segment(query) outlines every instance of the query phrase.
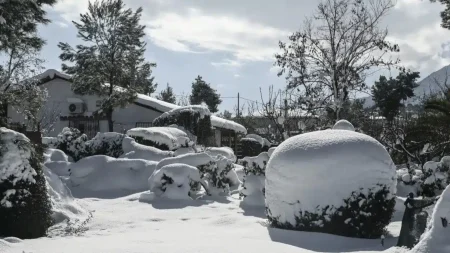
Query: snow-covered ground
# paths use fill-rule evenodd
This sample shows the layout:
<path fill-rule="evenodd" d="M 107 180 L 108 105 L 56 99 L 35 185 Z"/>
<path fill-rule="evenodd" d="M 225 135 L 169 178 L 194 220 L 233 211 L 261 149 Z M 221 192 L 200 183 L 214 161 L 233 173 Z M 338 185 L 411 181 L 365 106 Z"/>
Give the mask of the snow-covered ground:
<path fill-rule="evenodd" d="M 379 240 L 355 239 L 317 233 L 300 232 L 283 230 L 267 227 L 263 208 L 242 209 L 239 205 L 240 201 L 236 195 L 226 198 L 222 197 L 214 199 L 208 198 L 200 200 L 178 201 L 160 199 L 150 203 L 139 202 L 140 193 L 125 197 L 114 199 L 101 199 L 93 198 L 77 200 L 77 204 L 92 212 L 93 216 L 83 229 L 73 229 L 80 232 L 76 235 L 67 235 L 67 230 L 58 225 L 51 229 L 52 238 L 43 238 L 23 241 L 12 238 L 0 239 L 0 252 L 5 253 L 98 253 L 102 252 L 115 253 L 133 252 L 158 253 L 194 253 L 225 252 L 230 253 L 241 252 L 250 253 L 281 252 L 285 253 L 296 252 L 377 252 L 382 251 L 391 253 L 396 252 L 403 252 L 393 248 L 387 249 L 394 245 L 399 232 L 399 222 L 402 213 L 396 213 L 392 223 L 388 228 L 393 237 L 386 239 L 386 246 L 382 247 Z M 87 218 L 84 214 L 80 219 L 81 223 Z"/>

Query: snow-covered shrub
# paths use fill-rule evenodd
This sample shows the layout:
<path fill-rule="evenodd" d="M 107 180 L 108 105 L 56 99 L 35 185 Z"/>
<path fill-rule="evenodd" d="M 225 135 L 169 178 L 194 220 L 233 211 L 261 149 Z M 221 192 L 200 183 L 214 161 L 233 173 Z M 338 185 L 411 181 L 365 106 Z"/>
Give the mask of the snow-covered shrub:
<path fill-rule="evenodd" d="M 256 140 L 260 143 L 262 148 L 261 151 L 263 152 L 267 152 L 271 146 L 273 144 L 270 141 L 265 138 L 262 137 L 256 134 L 247 134 L 245 138 L 255 139 Z"/>
<path fill-rule="evenodd" d="M 171 199 L 190 199 L 193 194 L 191 186 L 198 184 L 203 186 L 206 191 L 208 190 L 207 186 L 201 178 L 199 170 L 196 167 L 185 164 L 173 163 L 164 166 L 157 170 L 155 170 L 148 180 L 150 191 L 155 194 L 159 197 L 163 197 Z"/>
<path fill-rule="evenodd" d="M 134 139 L 129 137 L 125 137 L 122 142 L 122 148 L 125 153 L 119 158 L 136 159 L 142 159 L 150 161 L 159 161 L 165 158 L 174 156 L 174 151 L 165 151 L 152 147 L 144 145 L 137 143 Z"/>
<path fill-rule="evenodd" d="M 267 152 L 270 158 L 272 154 L 275 150 L 276 148 L 277 147 L 273 147 L 269 148 L 269 150 Z"/>
<path fill-rule="evenodd" d="M 262 146 L 260 142 L 253 138 L 242 138 L 240 141 L 242 153 L 243 156 L 246 157 L 256 156 L 262 152 Z"/>
<path fill-rule="evenodd" d="M 51 206 L 42 167 L 43 157 L 43 148 L 35 145 L 31 144 L 29 139 L 22 134 L 16 132 L 5 128 L 0 128 L 0 237 L 7 237 L 12 236 L 20 238 L 35 238 L 44 236 L 51 224 Z"/>
<path fill-rule="evenodd" d="M 244 203 L 251 205 L 264 205 L 265 179 L 265 171 L 268 160 L 269 162 L 269 157 L 268 152 L 263 152 L 255 157 L 245 157 L 237 162 L 244 167 L 244 175 L 242 187 L 240 191 L 240 196 L 244 197 Z"/>
<path fill-rule="evenodd" d="M 122 142 L 126 135 L 122 134 L 113 132 L 107 132 L 105 133 L 97 133 L 95 137 L 89 141 L 85 142 L 85 148 L 87 152 L 88 156 L 101 155 L 105 155 L 116 158 L 120 157 L 124 152 L 122 146 Z"/>
<path fill-rule="evenodd" d="M 344 130 L 355 131 L 355 130 L 354 126 L 348 121 L 343 119 L 336 122 L 332 129 L 337 130 Z"/>
<path fill-rule="evenodd" d="M 45 161 L 57 162 L 61 161 L 68 162 L 69 160 L 68 156 L 61 150 L 57 149 L 47 148 L 44 153 Z"/>
<path fill-rule="evenodd" d="M 371 238 L 378 238 L 383 234 L 385 226 L 389 224 L 395 205 L 396 181 L 396 173 L 395 166 L 385 148 L 374 139 L 366 135 L 352 131 L 332 130 L 324 130 L 299 135 L 290 138 L 277 147 L 267 164 L 265 192 L 267 213 L 270 223 L 275 227 L 305 231 L 322 232 L 352 237 Z"/>
<path fill-rule="evenodd" d="M 229 147 L 209 147 L 205 149 L 205 153 L 206 153 L 211 156 L 214 157 L 218 155 L 221 155 L 234 162 L 236 162 L 237 157 L 235 155 L 233 149 L 232 149 Z"/>
<path fill-rule="evenodd" d="M 445 253 L 450 252 L 450 228 L 448 223 L 450 220 L 450 186 L 447 186 L 434 208 L 431 218 L 428 225 L 427 231 L 422 235 L 421 239 L 417 245 L 411 250 L 411 253 Z"/>
<path fill-rule="evenodd" d="M 42 144 L 47 147 L 50 148 L 51 148 L 55 149 L 57 146 L 58 142 L 58 138 L 56 137 L 42 137 Z"/>
<path fill-rule="evenodd" d="M 233 169 L 234 166 L 232 161 L 220 155 L 212 157 L 206 153 L 202 152 L 203 153 L 194 153 L 182 155 L 175 157 L 166 158 L 160 161 L 155 169 L 160 169 L 167 165 L 176 163 L 185 164 L 195 167 L 200 171 L 200 177 L 208 182 L 209 188 L 215 188 L 220 190 L 218 191 L 226 191 L 229 187 L 234 185 L 237 181 L 237 177 L 236 173 Z"/>
<path fill-rule="evenodd" d="M 147 180 L 155 170 L 157 162 L 138 159 L 123 159 L 110 157 L 101 155 L 88 157 L 70 165 L 70 174 L 69 185 L 73 190 L 82 190 L 90 193 L 93 192 L 105 192 L 117 194 L 144 191 L 147 189 Z"/>
<path fill-rule="evenodd" d="M 127 135 L 135 139 L 137 143 L 158 148 L 159 149 L 172 151 L 180 148 L 181 147 L 188 147 L 193 145 L 192 141 L 191 141 L 186 133 L 176 128 L 168 127 L 151 127 L 147 128 L 134 128 L 127 131 Z"/>
<path fill-rule="evenodd" d="M 178 156 L 188 154 L 195 153 L 197 152 L 195 147 L 183 147 L 178 149 L 173 152 L 173 156 Z"/>
<path fill-rule="evenodd" d="M 449 183 L 449 167 L 446 160 L 450 157 L 443 157 L 441 162 L 436 162 L 432 161 L 426 162 L 423 166 L 421 178 L 422 183 L 421 185 L 420 194 L 426 197 L 433 197 L 439 195 L 445 188 Z"/>
<path fill-rule="evenodd" d="M 76 161 L 88 156 L 88 150 L 86 150 L 85 142 L 88 141 L 87 135 L 81 133 L 78 129 L 65 127 L 62 131 L 57 137 L 56 149 L 62 150 L 63 152 L 71 157 Z"/>
<path fill-rule="evenodd" d="M 207 145 L 209 140 L 213 135 L 211 123 L 211 115 L 210 111 L 206 107 L 199 105 L 191 105 L 173 109 L 170 111 L 164 113 L 158 117 L 152 122 L 154 126 L 166 127 L 172 125 L 176 125 L 183 128 L 197 137 L 197 143 Z"/>

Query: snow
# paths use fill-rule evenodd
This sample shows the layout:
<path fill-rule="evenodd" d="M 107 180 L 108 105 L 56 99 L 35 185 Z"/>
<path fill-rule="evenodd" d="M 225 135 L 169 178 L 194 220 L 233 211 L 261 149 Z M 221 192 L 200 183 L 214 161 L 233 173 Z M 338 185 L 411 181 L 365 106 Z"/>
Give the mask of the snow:
<path fill-rule="evenodd" d="M 68 162 L 69 160 L 69 158 L 62 150 L 49 148 L 45 150 L 44 155 L 46 161 L 57 162 Z"/>
<path fill-rule="evenodd" d="M 445 220 L 450 221 L 450 185 L 443 192 L 434 209 L 429 222 L 427 231 L 423 234 L 420 241 L 411 251 L 411 253 L 446 253 L 450 252 L 450 227 L 443 227 L 442 218 L 447 219 Z"/>
<path fill-rule="evenodd" d="M 78 98 L 68 98 L 66 99 L 68 103 L 84 103 L 84 101 L 82 99 Z"/>
<path fill-rule="evenodd" d="M 349 121 L 345 120 L 339 120 L 338 123 L 337 121 L 333 127 L 334 130 L 344 130 L 355 131 L 355 129 L 354 127 Z"/>
<path fill-rule="evenodd" d="M 260 144 L 261 142 L 261 146 L 265 146 L 270 147 L 272 145 L 270 141 L 268 140 L 267 139 L 255 134 L 249 134 L 244 138 L 249 138 L 257 140 Z"/>
<path fill-rule="evenodd" d="M 279 216 L 279 221 L 283 223 L 288 222 L 295 225 L 295 216 L 299 210 L 315 213 L 318 207 L 330 206 L 326 213 L 334 212 L 338 208 L 345 205 L 343 200 L 349 198 L 353 191 L 361 191 L 365 195 L 369 189 L 376 191 L 380 189 L 379 183 L 389 187 L 389 191 L 393 198 L 396 192 L 396 172 L 395 167 L 388 153 L 382 145 L 374 139 L 364 134 L 345 130 L 325 130 L 298 135 L 290 138 L 277 147 L 267 164 L 266 173 L 266 204 L 272 213 L 273 218 Z"/>
<path fill-rule="evenodd" d="M 70 171 L 69 170 L 72 163 L 71 162 L 61 161 L 49 161 L 44 163 L 45 167 L 46 167 L 52 171 L 52 173 L 56 174 L 58 176 L 68 176 L 70 175 Z"/>
<path fill-rule="evenodd" d="M 175 200 L 181 200 L 192 199 L 189 195 L 191 189 L 190 182 L 201 182 L 200 173 L 197 168 L 186 164 L 174 163 L 175 164 L 166 165 L 159 169 L 154 172 L 148 180 L 150 189 L 150 191 L 156 194 L 156 196 Z"/>
<path fill-rule="evenodd" d="M 425 171 L 436 172 L 437 168 L 441 165 L 440 164 L 439 162 L 429 161 L 427 162 L 423 165 L 424 172 Z"/>
<path fill-rule="evenodd" d="M 190 105 L 188 106 L 184 106 L 175 108 L 169 111 L 164 113 L 157 118 L 158 119 L 162 119 L 183 113 L 184 113 L 188 112 L 192 114 L 197 113 L 201 114 L 200 115 L 200 119 L 202 119 L 206 117 L 206 116 L 210 116 L 211 114 L 208 108 L 201 105 Z"/>
<path fill-rule="evenodd" d="M 259 168 L 264 170 L 268 161 L 269 161 L 270 156 L 269 158 L 268 152 L 263 152 L 258 155 L 259 156 L 251 157 L 245 157 L 241 159 L 239 159 L 238 163 L 242 165 L 243 165 L 245 161 L 247 164 L 247 168 L 250 170 L 255 169 L 255 167 L 259 167 Z"/>
<path fill-rule="evenodd" d="M 159 161 L 165 158 L 174 156 L 174 152 L 170 151 L 163 151 L 158 149 L 158 148 L 147 146 L 137 143 L 134 139 L 129 137 L 125 137 L 122 142 L 122 147 L 124 154 L 119 158 L 136 159 L 142 159 L 150 161 Z"/>
<path fill-rule="evenodd" d="M 272 147 L 270 148 L 269 148 L 268 152 L 268 156 L 271 157 L 276 148 L 277 147 Z"/>
<path fill-rule="evenodd" d="M 159 144 L 163 144 L 167 146 L 171 150 L 175 150 L 183 146 L 188 145 L 192 145 L 191 141 L 186 133 L 176 128 L 166 127 L 151 127 L 147 128 L 134 128 L 127 131 L 127 136 L 134 136 L 143 138 L 143 139 L 151 141 Z"/>
<path fill-rule="evenodd" d="M 265 200 L 264 196 L 263 191 L 265 184 L 265 177 L 262 175 L 254 175 L 250 174 L 245 176 L 244 188 L 242 190 L 241 188 L 241 193 L 245 195 L 245 196 L 242 202 L 242 205 L 256 206 L 265 206 Z"/>
<path fill-rule="evenodd" d="M 41 79 L 49 78 L 52 79 L 56 77 L 59 77 L 65 79 L 70 79 L 72 78 L 68 75 L 54 69 L 49 69 L 44 72 L 45 73 L 40 74 L 34 78 Z"/>
<path fill-rule="evenodd" d="M 68 186 L 72 191 L 75 196 L 84 197 L 88 196 L 93 197 L 101 196 L 106 192 L 112 197 L 123 196 L 127 194 L 139 192 L 148 189 L 148 185 L 147 181 L 154 171 L 156 166 L 157 162 L 138 159 L 128 159 L 114 158 L 102 155 L 98 155 L 82 159 L 76 163 L 70 164 L 70 170 L 71 174 L 69 179 Z"/>
<path fill-rule="evenodd" d="M 140 193 L 125 197 L 114 199 L 88 199 L 78 200 L 86 209 L 94 211 L 92 220 L 86 224 L 86 231 L 76 236 L 55 235 L 51 238 L 45 237 L 32 240 L 16 240 L 13 244 L 11 239 L 0 239 L 0 253 L 80 253 L 97 253 L 101 252 L 114 253 L 132 252 L 137 253 L 207 253 L 211 252 L 220 253 L 240 252 L 251 253 L 271 253 L 275 252 L 290 253 L 333 252 L 372 253 L 376 252 L 393 253 L 407 252 L 393 248 L 387 249 L 396 243 L 397 229 L 397 222 L 388 228 L 393 237 L 387 236 L 385 240 L 385 247 L 381 246 L 379 239 L 371 240 L 350 238 L 318 233 L 312 233 L 284 230 L 268 227 L 264 215 L 264 207 L 257 207 L 253 208 L 241 207 L 237 196 L 192 200 L 184 200 L 156 199 L 147 203 L 139 201 Z"/>
<path fill-rule="evenodd" d="M 183 147 L 181 148 L 180 148 L 176 150 L 175 150 L 173 155 L 176 156 L 184 155 L 185 154 L 196 153 L 196 150 L 192 147 Z"/>
<path fill-rule="evenodd" d="M 43 137 L 42 140 L 42 144 L 46 145 L 50 148 L 54 148 L 55 146 L 58 142 L 58 141 L 57 137 Z"/>
<path fill-rule="evenodd" d="M 143 104 L 147 106 L 152 107 L 159 111 L 163 112 L 167 112 L 173 109 L 179 108 L 180 106 L 162 101 L 142 94 L 138 94 L 136 102 Z M 211 123 L 213 127 L 226 129 L 235 131 L 235 132 L 244 134 L 248 133 L 245 127 L 233 121 L 228 120 L 212 115 L 211 118 Z"/>
<path fill-rule="evenodd" d="M 234 162 L 236 162 L 237 158 L 234 153 L 234 152 L 231 148 L 227 147 L 208 147 L 210 148 L 206 148 L 205 153 L 206 153 L 211 156 L 214 157 L 218 155 L 221 155 Z"/>
<path fill-rule="evenodd" d="M 189 165 L 195 167 L 206 165 L 213 163 L 216 160 L 206 153 L 193 153 L 189 154 L 181 155 L 179 156 L 166 158 L 162 160 L 157 164 L 156 169 L 158 170 L 167 165 L 177 163 Z"/>

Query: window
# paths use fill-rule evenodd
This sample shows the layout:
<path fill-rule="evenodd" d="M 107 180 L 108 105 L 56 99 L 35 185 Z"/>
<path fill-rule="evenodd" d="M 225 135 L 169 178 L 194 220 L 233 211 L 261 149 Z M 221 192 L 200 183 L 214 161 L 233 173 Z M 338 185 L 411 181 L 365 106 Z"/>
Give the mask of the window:
<path fill-rule="evenodd" d="M 152 122 L 136 122 L 136 127 L 152 127 Z"/>

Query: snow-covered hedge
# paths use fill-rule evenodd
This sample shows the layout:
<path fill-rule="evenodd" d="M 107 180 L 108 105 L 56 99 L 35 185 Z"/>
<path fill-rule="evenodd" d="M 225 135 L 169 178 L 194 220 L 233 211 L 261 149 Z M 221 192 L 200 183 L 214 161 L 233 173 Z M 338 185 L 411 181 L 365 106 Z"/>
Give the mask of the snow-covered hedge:
<path fill-rule="evenodd" d="M 242 138 L 240 140 L 242 155 L 244 157 L 249 157 L 256 156 L 262 152 L 262 147 L 261 143 L 257 140 L 253 138 Z"/>
<path fill-rule="evenodd" d="M 205 149 L 205 153 L 206 153 L 211 156 L 214 157 L 218 155 L 221 155 L 234 162 L 236 162 L 237 158 L 234 153 L 233 149 L 232 149 L 229 147 L 209 147 Z"/>
<path fill-rule="evenodd" d="M 374 139 L 366 135 L 352 131 L 334 130 L 325 130 L 303 134 L 290 138 L 277 147 L 267 164 L 265 192 L 267 212 L 270 223 L 276 227 L 290 229 L 328 233 L 351 237 L 372 238 L 378 238 L 382 235 L 392 216 L 395 204 L 396 182 L 396 173 L 395 166 L 385 148 Z"/>
<path fill-rule="evenodd" d="M 75 161 L 77 161 L 83 158 L 96 155 L 105 155 L 117 158 L 123 154 L 122 145 L 122 141 L 125 135 L 123 134 L 113 132 L 99 133 L 92 139 L 90 141 L 86 135 L 81 133 L 78 129 L 65 127 L 55 140 L 55 138 L 47 137 L 43 138 L 43 144 L 48 146 L 49 148 L 53 148 L 61 150 Z"/>
<path fill-rule="evenodd" d="M 241 159 L 238 160 L 238 163 L 246 168 L 244 170 L 245 174 L 261 175 L 265 175 L 265 169 L 270 157 L 269 158 L 268 152 L 263 152 L 258 155 L 259 156 L 249 157 L 245 157 Z"/>
<path fill-rule="evenodd" d="M 196 167 L 185 164 L 175 163 L 173 164 L 166 165 L 157 170 L 155 170 L 148 180 L 150 191 L 154 193 L 156 196 L 161 197 L 172 199 L 191 199 L 191 197 L 194 193 L 193 185 L 202 185 L 207 192 L 208 188 L 206 184 L 201 178 L 199 170 Z"/>
<path fill-rule="evenodd" d="M 148 128 L 134 128 L 127 131 L 127 135 L 135 139 L 138 143 L 149 146 L 155 147 L 162 150 L 167 150 L 171 151 L 179 149 L 181 147 L 188 147 L 193 145 L 187 134 L 183 131 L 179 129 L 171 127 L 150 127 Z"/>
<path fill-rule="evenodd" d="M 256 134 L 249 134 L 245 136 L 245 138 L 249 138 L 257 140 L 261 145 L 262 146 L 262 150 L 263 152 L 267 152 L 271 146 L 272 144 L 269 140 L 260 136 Z"/>
<path fill-rule="evenodd" d="M 129 137 L 124 137 L 122 144 L 122 148 L 125 153 L 119 158 L 136 159 L 142 159 L 150 161 L 159 161 L 165 158 L 174 156 L 174 152 L 170 151 L 165 151 L 152 147 L 144 145 L 137 143 L 134 139 Z"/>
<path fill-rule="evenodd" d="M 450 228 L 448 223 L 450 220 L 450 186 L 447 186 L 434 208 L 431 218 L 427 227 L 427 231 L 422 235 L 421 239 L 417 245 L 411 250 L 411 253 L 445 253 L 450 252 Z"/>
<path fill-rule="evenodd" d="M 197 142 L 200 144 L 207 145 L 213 135 L 211 123 L 211 115 L 210 111 L 206 107 L 198 105 L 190 105 L 192 106 L 187 106 L 176 108 L 164 113 L 154 120 L 153 123 L 154 126 L 166 127 L 172 125 L 176 125 L 181 127 L 188 131 L 197 137 Z"/>
<path fill-rule="evenodd" d="M 88 157 L 70 165 L 70 173 L 69 186 L 73 192 L 82 194 L 86 192 L 88 194 L 97 193 L 101 194 L 105 193 L 119 196 L 123 194 L 144 191 L 148 188 L 147 180 L 155 170 L 157 162 L 138 159 L 126 159 L 114 158 L 102 155 Z"/>
<path fill-rule="evenodd" d="M 42 168 L 43 156 L 43 148 L 31 144 L 29 139 L 22 134 L 16 132 L 5 128 L 0 128 L 0 237 L 7 237 L 12 236 L 20 238 L 35 238 L 44 236 L 51 224 L 51 205 Z"/>
<path fill-rule="evenodd" d="M 340 120 L 336 122 L 332 129 L 337 130 L 344 130 L 355 131 L 355 129 L 354 127 L 349 121 L 345 120 Z"/>

